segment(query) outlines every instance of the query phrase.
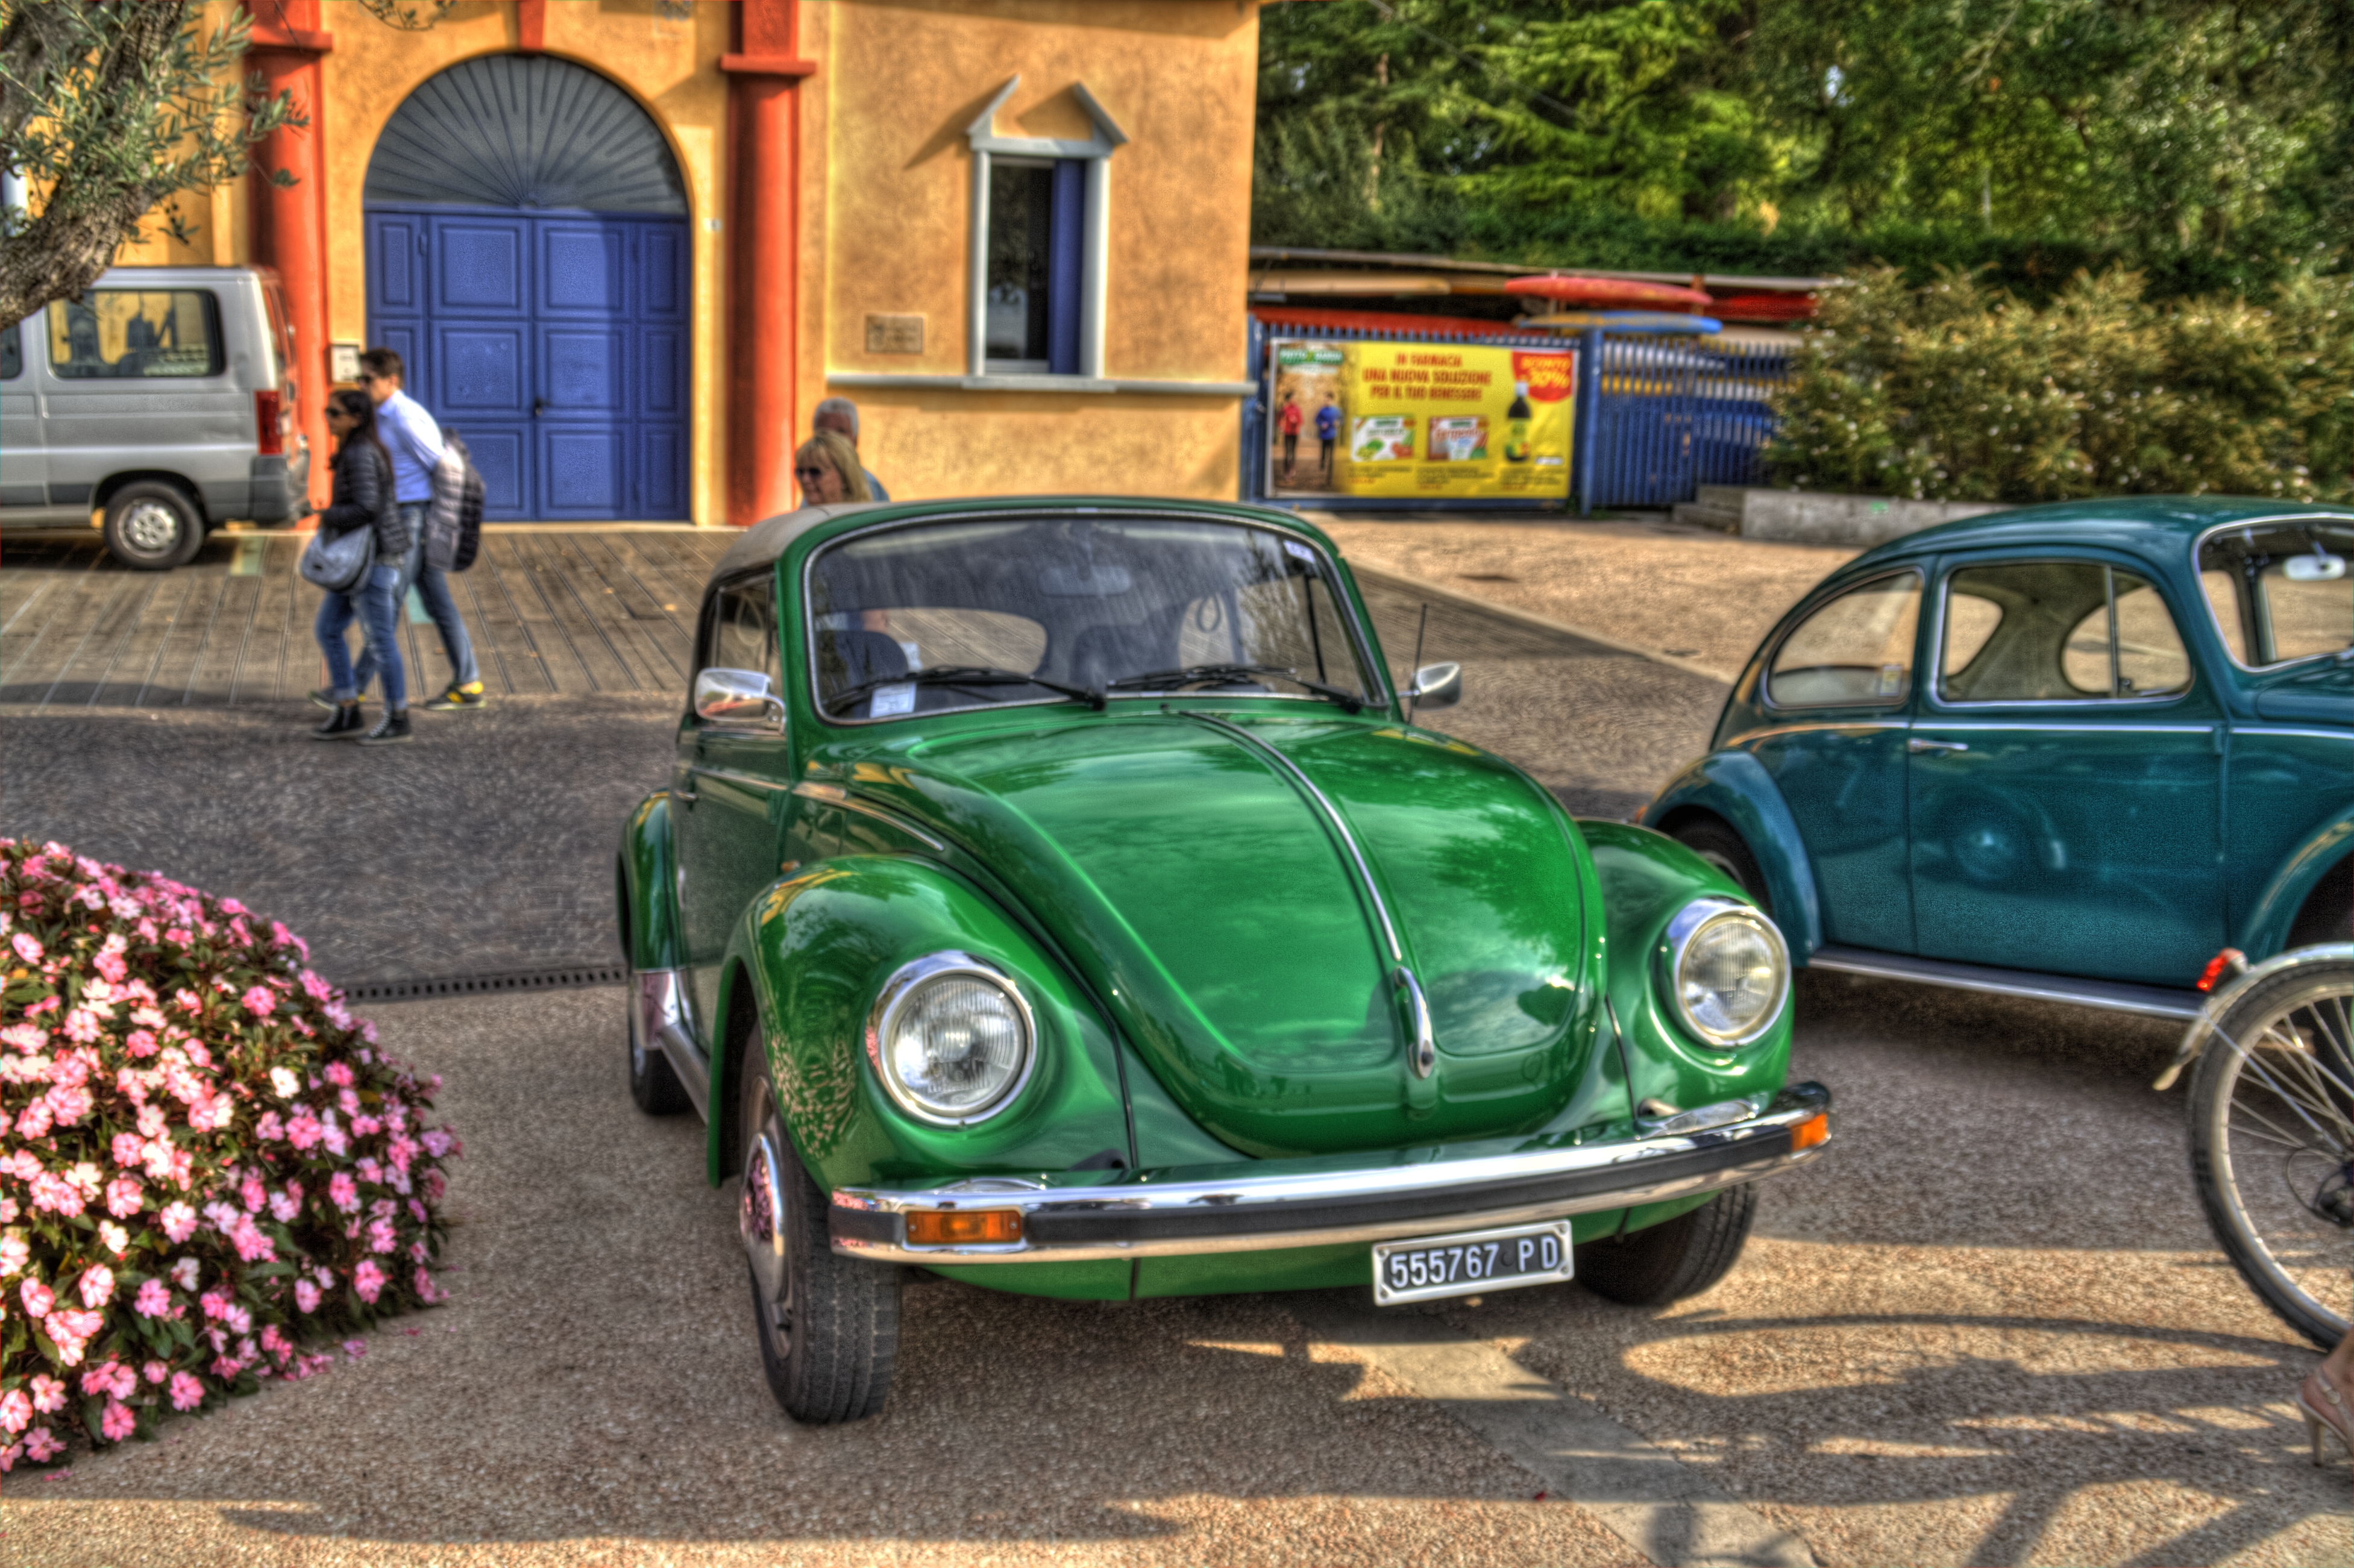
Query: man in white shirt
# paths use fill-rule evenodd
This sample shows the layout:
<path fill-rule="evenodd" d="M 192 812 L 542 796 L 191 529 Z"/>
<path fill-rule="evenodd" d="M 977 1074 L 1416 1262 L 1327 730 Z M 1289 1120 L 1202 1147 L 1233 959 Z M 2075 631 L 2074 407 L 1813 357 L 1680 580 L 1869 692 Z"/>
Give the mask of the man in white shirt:
<path fill-rule="evenodd" d="M 445 571 L 429 559 L 424 549 L 427 509 L 432 496 L 433 473 L 443 456 L 444 444 L 440 428 L 429 413 L 403 392 L 404 363 L 397 351 L 376 346 L 361 355 L 360 386 L 376 406 L 377 432 L 391 460 L 395 499 L 410 528 L 413 542 L 402 564 L 403 578 L 397 603 L 405 602 L 408 588 L 413 587 L 440 632 L 453 673 L 450 689 L 422 705 L 432 712 L 474 711 L 486 707 L 486 697 L 465 623 L 455 604 Z M 364 666 L 356 673 L 363 689 L 373 672 Z"/>

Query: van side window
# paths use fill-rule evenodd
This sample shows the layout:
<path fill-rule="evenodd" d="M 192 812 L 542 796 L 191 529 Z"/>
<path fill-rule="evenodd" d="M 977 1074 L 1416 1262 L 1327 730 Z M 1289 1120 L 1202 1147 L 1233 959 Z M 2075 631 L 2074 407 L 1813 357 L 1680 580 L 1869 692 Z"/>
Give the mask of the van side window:
<path fill-rule="evenodd" d="M 64 379 L 215 376 L 224 368 L 217 302 L 211 291 L 100 289 L 72 302 L 57 302 L 48 306 L 48 358 L 53 373 Z"/>
<path fill-rule="evenodd" d="M 13 380 L 21 376 L 24 367 L 21 347 L 21 325 L 12 324 L 0 333 L 0 380 Z"/>

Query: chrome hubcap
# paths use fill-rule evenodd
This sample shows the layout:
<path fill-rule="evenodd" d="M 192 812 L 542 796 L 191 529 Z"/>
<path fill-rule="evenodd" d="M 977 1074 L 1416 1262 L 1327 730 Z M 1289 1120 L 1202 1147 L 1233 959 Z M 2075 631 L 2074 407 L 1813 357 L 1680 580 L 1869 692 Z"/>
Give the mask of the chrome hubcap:
<path fill-rule="evenodd" d="M 134 548 L 144 554 L 161 554 L 177 541 L 182 521 L 174 510 L 159 502 L 141 501 L 133 503 L 124 514 L 122 528 L 123 537 Z"/>
<path fill-rule="evenodd" d="M 739 1234 L 749 1262 L 762 1331 L 773 1337 L 780 1352 L 790 1341 L 790 1261 L 787 1249 L 787 1216 L 784 1205 L 782 1153 L 773 1118 L 755 1138 L 746 1161 L 739 1199 Z"/>

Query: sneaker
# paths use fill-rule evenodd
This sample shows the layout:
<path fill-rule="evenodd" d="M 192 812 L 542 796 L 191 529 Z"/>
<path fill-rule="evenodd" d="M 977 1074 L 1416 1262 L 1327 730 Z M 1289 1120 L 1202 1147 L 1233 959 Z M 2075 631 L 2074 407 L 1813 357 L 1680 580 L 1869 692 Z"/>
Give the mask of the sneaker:
<path fill-rule="evenodd" d="M 480 680 L 464 686 L 453 685 L 441 694 L 428 701 L 422 705 L 429 712 L 479 711 L 486 707 L 487 700 L 483 684 Z"/>
<path fill-rule="evenodd" d="M 375 726 L 359 737 L 359 745 L 371 746 L 409 741 L 413 738 L 408 711 L 403 710 L 387 710 Z"/>
<path fill-rule="evenodd" d="M 316 688 L 308 693 L 308 699 L 313 705 L 332 712 L 340 705 L 334 688 Z"/>
<path fill-rule="evenodd" d="M 325 722 L 314 727 L 311 733 L 314 739 L 332 740 L 357 737 L 366 729 L 366 724 L 358 703 L 336 704 L 330 701 L 331 715 Z"/>

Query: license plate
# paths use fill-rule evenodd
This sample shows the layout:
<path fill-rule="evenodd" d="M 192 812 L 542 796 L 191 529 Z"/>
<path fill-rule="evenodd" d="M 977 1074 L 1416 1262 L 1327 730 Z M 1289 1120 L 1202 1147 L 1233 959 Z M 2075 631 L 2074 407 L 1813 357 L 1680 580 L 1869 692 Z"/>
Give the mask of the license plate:
<path fill-rule="evenodd" d="M 1573 1273 L 1570 1222 L 1564 1221 L 1380 1244 L 1373 1247 L 1375 1300 L 1380 1306 L 1479 1293 L 1570 1279 Z"/>

